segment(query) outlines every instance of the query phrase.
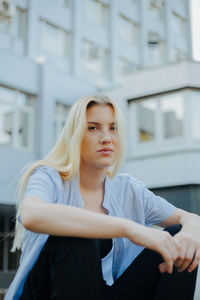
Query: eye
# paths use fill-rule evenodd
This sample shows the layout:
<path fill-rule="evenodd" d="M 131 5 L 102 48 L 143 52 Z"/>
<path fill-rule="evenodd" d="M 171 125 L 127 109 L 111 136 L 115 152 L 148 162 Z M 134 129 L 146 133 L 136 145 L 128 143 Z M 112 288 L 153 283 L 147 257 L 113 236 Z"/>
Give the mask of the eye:
<path fill-rule="evenodd" d="M 92 131 L 96 130 L 96 126 L 92 125 L 94 126 L 90 126 L 89 125 L 88 130 Z"/>
<path fill-rule="evenodd" d="M 117 126 L 111 126 L 110 129 L 114 131 L 117 131 Z"/>

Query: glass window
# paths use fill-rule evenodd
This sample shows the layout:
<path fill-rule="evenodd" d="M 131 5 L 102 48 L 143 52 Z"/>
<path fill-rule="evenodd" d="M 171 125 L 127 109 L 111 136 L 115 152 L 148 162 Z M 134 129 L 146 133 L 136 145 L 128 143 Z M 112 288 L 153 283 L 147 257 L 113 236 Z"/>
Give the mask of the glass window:
<path fill-rule="evenodd" d="M 189 95 L 190 95 L 192 102 L 192 137 L 195 139 L 200 139 L 200 116 L 199 118 L 200 112 L 200 92 L 198 91 L 191 91 Z"/>
<path fill-rule="evenodd" d="M 101 2 L 102 1 L 94 0 L 85 0 L 85 14 L 86 18 L 104 28 L 108 27 L 109 10 L 108 6 Z"/>
<path fill-rule="evenodd" d="M 2 215 L 0 218 L 0 236 L 1 234 L 2 233 L 4 232 L 4 218 Z"/>
<path fill-rule="evenodd" d="M 14 8 L 14 4 L 10 0 L 9 2 L 11 3 L 6 3 L 6 1 L 1 1 L 0 3 L 1 7 L 0 14 L 0 32 L 2 32 L 9 35 L 12 23 L 12 17 Z"/>
<path fill-rule="evenodd" d="M 16 91 L 11 90 L 0 86 L 0 145 L 5 145 L 14 147 L 27 148 L 31 148 L 33 136 L 33 118 L 34 108 L 34 99 L 23 93 Z"/>
<path fill-rule="evenodd" d="M 54 121 L 54 141 L 56 142 L 65 124 L 69 113 L 70 107 L 57 101 L 56 106 Z"/>
<path fill-rule="evenodd" d="M 65 59 L 69 59 L 70 58 L 71 46 L 71 34 L 62 29 L 54 25 L 47 22 L 48 21 L 41 20 L 41 30 L 40 41 L 41 49 L 47 52 L 48 53 L 61 57 Z"/>
<path fill-rule="evenodd" d="M 158 1 L 153 0 L 149 0 L 148 3 L 148 8 L 149 12 L 152 17 L 157 19 L 162 20 L 164 19 L 164 5 L 163 1 L 159 0 L 160 1 L 156 0 Z"/>
<path fill-rule="evenodd" d="M 108 74 L 108 51 L 107 51 L 104 49 L 97 46 L 90 42 L 85 40 L 84 42 L 83 40 L 83 46 L 82 55 L 83 63 L 84 67 L 85 67 L 93 72 L 97 73 L 101 75 L 107 76 Z"/>
<path fill-rule="evenodd" d="M 122 58 L 120 58 L 119 61 L 119 71 L 120 75 L 124 76 L 125 75 L 126 75 L 133 73 L 136 69 L 137 71 L 137 67 L 135 63 L 131 62 L 126 59 Z"/>
<path fill-rule="evenodd" d="M 8 270 L 16 270 L 18 267 L 19 266 L 20 252 L 18 249 L 16 252 L 12 253 L 9 250 L 8 255 Z M 9 237 L 8 244 L 9 249 L 11 249 L 13 242 L 13 238 Z"/>
<path fill-rule="evenodd" d="M 0 17 L 0 33 L 10 34 L 8 33 L 10 33 L 10 24 L 11 24 L 9 19 L 5 19 Z"/>
<path fill-rule="evenodd" d="M 171 27 L 173 31 L 179 35 L 185 36 L 186 34 L 186 20 L 180 16 L 175 12 L 173 12 L 172 15 L 172 20 Z"/>
<path fill-rule="evenodd" d="M 3 242 L 3 238 L 0 234 L 0 271 L 4 270 L 3 269 L 3 249 L 4 243 Z"/>
<path fill-rule="evenodd" d="M 13 129 L 12 131 L 13 125 L 13 115 L 15 110 L 14 93 L 13 91 L 2 87 L 0 87 L 0 108 L 1 106 L 0 113 L 0 144 L 3 145 L 10 145 L 13 138 Z"/>
<path fill-rule="evenodd" d="M 27 31 L 26 33 L 27 27 L 27 12 L 24 10 L 18 7 L 17 7 L 15 11 L 15 18 L 16 20 L 14 30 L 15 30 L 14 35 L 18 38 L 24 40 L 26 39 Z"/>
<path fill-rule="evenodd" d="M 178 94 L 171 94 L 162 97 L 161 100 L 161 108 L 163 124 L 164 136 L 164 138 L 169 138 L 181 136 L 183 135 L 183 122 L 184 114 L 183 101 L 183 97 L 181 93 L 176 93 Z"/>
<path fill-rule="evenodd" d="M 148 64 L 151 65 L 157 65 L 162 63 L 165 59 L 165 44 L 163 40 L 162 41 L 158 34 L 150 32 L 149 31 L 148 38 Z"/>
<path fill-rule="evenodd" d="M 15 270 L 18 268 L 20 255 L 20 251 L 18 250 L 14 253 L 12 253 L 9 251 L 11 248 L 13 242 L 13 238 L 9 233 L 4 230 L 0 235 L 0 271 L 2 271 Z M 12 224 L 12 231 L 14 228 L 14 224 Z M 14 218 L 14 216 L 12 216 L 12 221 Z M 9 218 L 8 220 L 7 218 L 8 222 L 9 222 Z M 9 227 L 10 227 L 10 223 L 9 223 Z M 3 216 L 0 217 L 3 219 L 5 219 L 1 217 Z"/>
<path fill-rule="evenodd" d="M 124 16 L 123 15 L 119 15 L 119 34 L 120 38 L 128 42 L 136 44 L 138 43 L 139 27 L 138 25 Z"/>
<path fill-rule="evenodd" d="M 148 100 L 142 101 L 137 103 L 137 120 L 138 126 L 137 126 L 139 133 L 139 142 L 146 142 L 151 141 L 155 139 L 155 127 L 156 107 L 156 101 L 152 99 L 153 100 Z"/>

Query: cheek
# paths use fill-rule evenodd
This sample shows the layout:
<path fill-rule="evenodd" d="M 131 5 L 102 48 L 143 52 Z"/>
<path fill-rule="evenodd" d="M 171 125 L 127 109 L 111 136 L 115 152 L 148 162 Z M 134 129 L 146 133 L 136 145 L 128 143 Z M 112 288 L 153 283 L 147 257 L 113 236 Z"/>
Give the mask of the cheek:
<path fill-rule="evenodd" d="M 114 142 L 116 149 L 119 149 L 120 147 L 120 141 L 119 137 L 116 137 L 114 140 Z"/>
<path fill-rule="evenodd" d="M 89 136 L 87 135 L 86 134 L 82 143 L 82 150 L 86 152 L 90 149 L 94 148 L 94 146 L 96 142 L 96 140 L 94 136 L 89 135 Z"/>

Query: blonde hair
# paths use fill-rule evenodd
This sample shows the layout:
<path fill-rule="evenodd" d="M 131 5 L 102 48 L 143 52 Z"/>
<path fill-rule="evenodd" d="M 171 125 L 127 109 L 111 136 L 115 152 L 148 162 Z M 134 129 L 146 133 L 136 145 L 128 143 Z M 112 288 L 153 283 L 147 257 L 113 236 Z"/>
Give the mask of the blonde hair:
<path fill-rule="evenodd" d="M 19 211 L 19 207 L 24 195 L 29 177 L 35 169 L 41 166 L 49 166 L 58 171 L 63 181 L 72 180 L 75 176 L 79 174 L 81 145 L 87 123 L 86 110 L 93 105 L 108 105 L 112 107 L 114 111 L 120 143 L 120 147 L 118 156 L 108 172 L 109 179 L 112 179 L 118 171 L 124 156 L 125 146 L 125 132 L 123 116 L 119 107 L 111 98 L 104 95 L 92 95 L 83 97 L 72 106 L 68 117 L 64 127 L 56 143 L 48 155 L 43 159 L 35 162 L 30 165 L 26 166 L 26 170 L 21 179 L 18 185 L 17 192 L 17 208 L 14 243 L 11 250 L 13 253 L 16 249 L 20 249 L 24 230 L 23 225 L 18 221 Z"/>

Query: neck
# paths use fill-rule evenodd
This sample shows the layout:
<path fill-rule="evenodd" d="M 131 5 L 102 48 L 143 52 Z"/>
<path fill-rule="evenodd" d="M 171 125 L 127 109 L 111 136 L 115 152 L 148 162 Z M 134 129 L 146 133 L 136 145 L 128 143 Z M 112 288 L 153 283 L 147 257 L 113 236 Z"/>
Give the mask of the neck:
<path fill-rule="evenodd" d="M 80 187 L 84 188 L 85 190 L 96 191 L 102 188 L 107 172 L 107 168 L 103 169 L 97 169 L 91 168 L 88 166 L 84 166 L 83 162 L 82 164 L 81 162 L 80 171 Z"/>

